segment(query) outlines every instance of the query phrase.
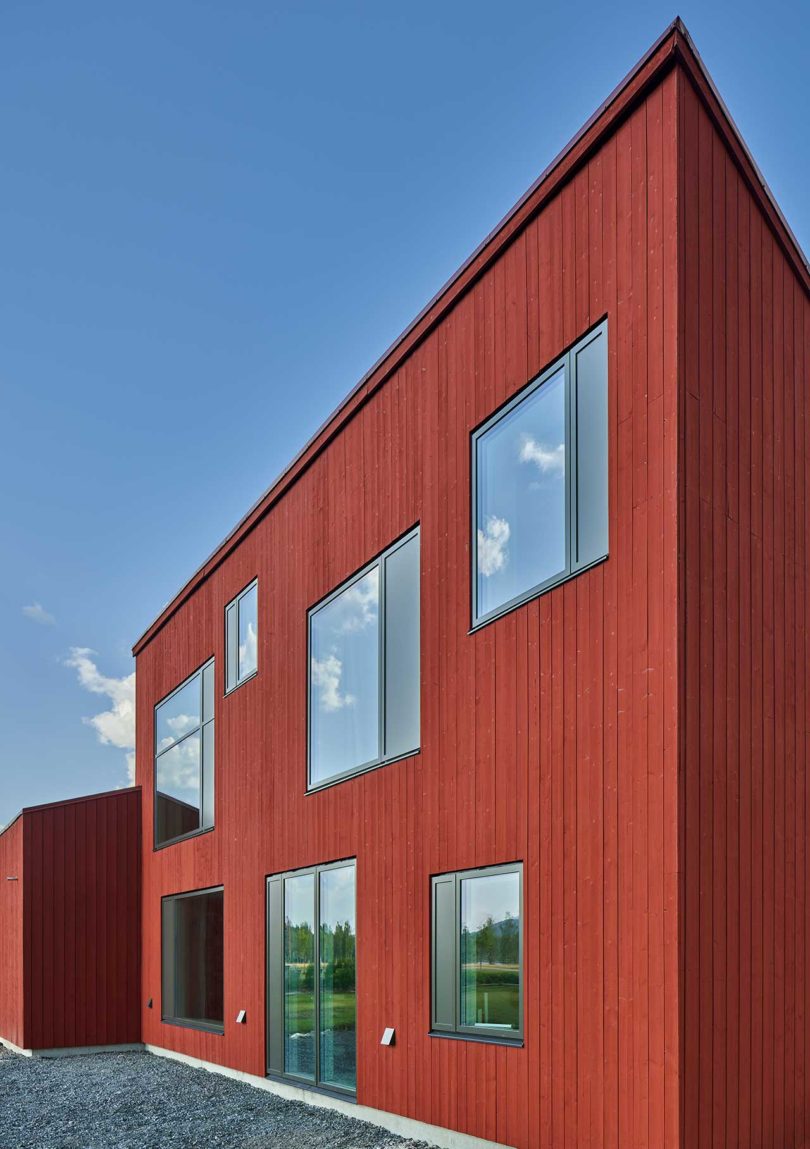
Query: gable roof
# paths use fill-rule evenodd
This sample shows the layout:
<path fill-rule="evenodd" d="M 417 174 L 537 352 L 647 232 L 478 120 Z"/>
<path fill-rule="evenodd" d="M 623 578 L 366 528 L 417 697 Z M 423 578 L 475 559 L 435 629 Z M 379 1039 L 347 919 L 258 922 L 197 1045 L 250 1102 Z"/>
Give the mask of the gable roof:
<path fill-rule="evenodd" d="M 682 20 L 676 18 L 556 157 L 521 198 L 359 382 L 163 610 L 134 645 L 133 654 L 138 655 L 179 608 L 282 497 L 357 412 L 387 380 L 497 258 L 513 238 L 572 177 L 578 169 L 676 63 L 681 66 L 698 93 L 806 292 L 810 295 L 810 266 L 708 73 Z"/>

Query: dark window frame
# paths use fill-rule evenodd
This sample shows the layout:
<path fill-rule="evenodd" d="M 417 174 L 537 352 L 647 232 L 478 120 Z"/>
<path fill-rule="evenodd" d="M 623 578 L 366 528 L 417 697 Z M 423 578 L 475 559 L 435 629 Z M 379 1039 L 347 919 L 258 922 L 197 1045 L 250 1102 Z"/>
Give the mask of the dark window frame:
<path fill-rule="evenodd" d="M 523 1044 L 525 1028 L 524 1005 L 524 961 L 525 907 L 523 861 L 436 874 L 431 877 L 430 916 L 430 959 L 431 981 L 430 1036 L 436 1036 L 518 1046 Z M 506 1032 L 498 1027 L 470 1026 L 461 1024 L 461 883 L 466 879 L 508 874 L 518 874 L 519 880 L 519 1008 L 520 1028 Z M 454 918 L 452 963 L 453 967 L 453 1022 L 449 1024 L 437 1021 L 437 988 L 439 956 L 437 951 L 436 894 L 437 885 L 449 882 L 454 884 Z"/>
<path fill-rule="evenodd" d="M 386 717 L 386 560 L 412 539 L 416 539 L 419 550 L 419 580 L 421 592 L 421 526 L 417 523 L 370 561 L 309 608 L 307 612 L 307 663 L 306 667 L 307 729 L 307 793 L 314 793 L 368 772 L 419 754 L 421 750 L 421 608 L 420 613 L 420 638 L 419 683 L 420 709 L 418 746 L 388 755 L 385 753 Z M 378 747 L 382 752 L 374 759 L 330 776 L 322 781 L 312 782 L 312 623 L 316 614 L 338 598 L 376 567 L 379 571 L 378 702 Z"/>
<path fill-rule="evenodd" d="M 259 671 L 258 658 L 258 615 L 259 611 L 258 588 L 258 576 L 256 576 L 226 605 L 224 614 L 225 628 L 225 696 L 230 695 L 241 686 L 257 676 Z M 257 591 L 256 606 L 257 638 L 257 649 L 256 668 L 243 676 L 239 674 L 238 646 L 239 642 L 239 613 L 242 600 L 254 587 Z M 229 624 L 229 612 L 234 609 L 235 621 L 232 632 Z"/>
<path fill-rule="evenodd" d="M 210 665 L 215 678 L 215 657 L 212 655 L 154 705 L 153 713 L 153 852 L 212 831 L 215 827 L 215 817 L 214 802 L 216 790 L 214 776 L 216 753 L 213 762 L 206 764 L 204 730 L 208 726 L 212 726 L 214 732 L 211 742 L 213 748 L 216 728 L 215 721 L 215 681 L 212 693 L 212 716 L 207 720 L 204 716 L 204 673 Z M 194 830 L 158 841 L 158 759 L 196 733 L 200 735 L 200 826 Z M 159 754 L 157 747 L 158 710 L 183 689 L 199 674 L 200 680 L 200 724 L 185 734 Z M 210 819 L 206 819 L 206 808 L 210 808 Z M 207 803 L 209 789 L 213 794 L 212 799 Z"/>
<path fill-rule="evenodd" d="M 601 554 L 583 560 L 579 557 L 578 476 L 577 358 L 586 348 L 600 338 L 604 338 L 606 371 L 605 390 L 607 395 L 608 331 L 607 319 L 603 319 L 550 364 L 471 433 L 471 519 L 472 523 L 471 546 L 472 571 L 471 590 L 471 633 L 604 561 L 610 556 L 607 541 Z M 489 611 L 478 614 L 478 531 L 479 525 L 478 472 L 478 446 L 482 439 L 505 417 L 517 409 L 562 369 L 564 370 L 566 471 L 565 478 L 566 563 L 563 570 L 536 584 Z M 609 463 L 605 475 L 606 493 L 609 476 Z M 607 440 L 610 428 L 606 424 L 605 435 Z"/>
<path fill-rule="evenodd" d="M 288 1072 L 284 1067 L 284 1024 L 285 1020 L 284 981 L 284 906 L 285 884 L 288 879 L 312 875 L 314 879 L 313 920 L 314 943 L 313 966 L 316 972 L 320 966 L 320 875 L 325 872 L 346 868 L 354 869 L 355 885 L 355 946 L 357 946 L 357 857 L 348 857 L 333 862 L 311 865 L 266 876 L 265 923 L 266 955 L 266 1075 L 320 1093 L 352 1100 L 356 1099 L 357 1088 L 350 1090 L 334 1084 L 321 1084 L 320 1079 L 320 1039 L 314 1039 L 314 1080 Z M 280 958 L 280 969 L 274 966 L 271 939 L 271 883 L 279 883 L 281 899 L 281 924 L 280 937 L 272 939 Z M 313 977 L 313 1002 L 315 1017 L 315 1031 L 320 1034 L 320 977 Z M 357 1017 L 355 1019 L 355 1041 L 358 1041 Z M 355 983 L 356 1001 L 360 997 Z"/>
<path fill-rule="evenodd" d="M 162 895 L 161 900 L 161 974 L 160 978 L 161 996 L 161 1023 L 192 1029 L 224 1036 L 224 980 L 225 968 L 224 893 L 224 885 L 219 885 L 170 895 Z M 165 975 L 165 965 L 166 961 L 164 923 L 164 908 L 167 904 L 195 897 L 213 894 L 222 892 L 223 898 L 223 1021 L 221 1025 L 175 1016 L 166 1012 Z M 173 972 L 172 995 L 176 982 L 176 963 Z M 176 953 L 176 917 L 174 927 Z"/>

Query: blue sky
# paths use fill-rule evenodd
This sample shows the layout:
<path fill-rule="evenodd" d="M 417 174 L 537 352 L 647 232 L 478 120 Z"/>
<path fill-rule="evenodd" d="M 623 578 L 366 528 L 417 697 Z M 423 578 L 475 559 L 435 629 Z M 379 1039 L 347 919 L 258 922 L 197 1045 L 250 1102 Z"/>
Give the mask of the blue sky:
<path fill-rule="evenodd" d="M 349 389 L 540 172 L 672 18 L 675 9 L 656 0 L 624 4 L 412 2 L 406 4 L 296 3 L 21 3 L 11 0 L 4 7 L 0 78 L 2 141 L 0 300 L 0 618 L 0 824 L 25 805 L 112 787 L 126 782 L 132 642 Z M 801 243 L 810 247 L 806 4 L 715 4 L 689 1 L 680 12 Z"/>

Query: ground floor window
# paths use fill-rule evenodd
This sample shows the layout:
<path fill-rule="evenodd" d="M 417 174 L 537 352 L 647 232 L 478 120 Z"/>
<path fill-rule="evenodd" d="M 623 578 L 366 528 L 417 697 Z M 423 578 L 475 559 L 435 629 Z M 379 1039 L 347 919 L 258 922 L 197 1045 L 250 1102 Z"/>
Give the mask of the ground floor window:
<path fill-rule="evenodd" d="M 520 1039 L 523 1031 L 522 980 L 522 865 L 515 864 L 438 875 L 432 879 L 432 1029 L 436 1032 L 510 1040 Z"/>
<path fill-rule="evenodd" d="M 356 1086 L 356 927 L 355 864 L 353 860 L 305 869 L 271 877 L 267 882 L 268 1022 L 268 1071 L 288 1076 L 316 1085 L 354 1093 Z"/>
<path fill-rule="evenodd" d="M 166 897 L 162 899 L 162 1019 L 173 1023 L 222 1032 L 224 1025 L 224 946 L 223 889 L 217 888 Z"/>

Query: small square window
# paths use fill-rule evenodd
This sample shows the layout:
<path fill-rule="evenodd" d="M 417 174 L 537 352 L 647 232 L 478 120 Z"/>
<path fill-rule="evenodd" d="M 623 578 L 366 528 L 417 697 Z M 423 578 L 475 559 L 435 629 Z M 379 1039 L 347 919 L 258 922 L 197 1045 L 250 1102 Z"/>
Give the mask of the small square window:
<path fill-rule="evenodd" d="M 607 330 L 604 322 L 537 378 L 473 434 L 473 626 L 500 615 L 608 556 Z"/>
<path fill-rule="evenodd" d="M 523 1032 L 522 882 L 522 866 L 518 863 L 436 876 L 432 881 L 432 1030 L 437 1033 L 512 1041 L 521 1040 Z"/>
<path fill-rule="evenodd" d="M 258 582 L 255 580 L 226 607 L 226 691 L 231 691 L 256 674 L 258 666 Z"/>

